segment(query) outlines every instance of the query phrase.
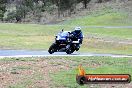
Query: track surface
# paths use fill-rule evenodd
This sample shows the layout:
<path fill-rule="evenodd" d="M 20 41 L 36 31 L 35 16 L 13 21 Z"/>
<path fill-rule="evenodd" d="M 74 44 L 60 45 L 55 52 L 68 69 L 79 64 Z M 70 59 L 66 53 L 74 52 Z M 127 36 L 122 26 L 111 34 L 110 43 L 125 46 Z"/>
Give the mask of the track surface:
<path fill-rule="evenodd" d="M 86 53 L 74 52 L 74 53 L 69 55 L 64 52 L 57 52 L 53 54 L 50 54 L 46 51 L 35 51 L 31 50 L 33 51 L 29 50 L 0 50 L 0 58 L 11 57 L 11 58 L 14 57 L 39 57 L 54 56 L 103 56 L 118 57 L 132 57 L 132 55 L 123 55 L 109 54 L 104 54 L 90 53 Z"/>

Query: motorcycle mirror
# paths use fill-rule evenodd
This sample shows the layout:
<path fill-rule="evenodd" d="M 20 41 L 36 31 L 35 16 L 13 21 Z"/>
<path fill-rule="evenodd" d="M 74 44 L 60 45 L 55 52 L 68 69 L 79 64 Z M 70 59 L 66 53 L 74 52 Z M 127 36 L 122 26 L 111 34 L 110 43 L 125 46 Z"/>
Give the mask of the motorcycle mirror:
<path fill-rule="evenodd" d="M 65 29 L 62 29 L 62 33 L 64 30 Z"/>

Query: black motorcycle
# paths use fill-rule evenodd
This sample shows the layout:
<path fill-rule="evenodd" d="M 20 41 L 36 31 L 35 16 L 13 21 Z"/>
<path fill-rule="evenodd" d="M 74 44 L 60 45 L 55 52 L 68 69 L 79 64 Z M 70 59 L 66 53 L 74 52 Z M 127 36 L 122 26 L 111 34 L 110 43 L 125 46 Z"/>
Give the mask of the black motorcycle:
<path fill-rule="evenodd" d="M 63 31 L 59 33 L 58 34 L 55 38 L 55 42 L 51 45 L 48 51 L 51 55 L 52 54 L 55 52 L 67 52 L 65 53 L 70 54 L 74 52 L 74 51 L 78 51 L 80 49 L 77 47 L 79 43 L 79 40 L 75 41 L 72 40 L 72 37 L 75 37 L 71 34 L 70 33 L 69 31 Z"/>

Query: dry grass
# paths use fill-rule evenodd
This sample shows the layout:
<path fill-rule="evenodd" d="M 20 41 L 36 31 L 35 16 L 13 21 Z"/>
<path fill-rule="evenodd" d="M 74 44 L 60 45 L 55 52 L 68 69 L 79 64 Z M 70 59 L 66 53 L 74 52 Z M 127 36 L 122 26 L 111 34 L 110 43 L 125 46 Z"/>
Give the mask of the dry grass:
<path fill-rule="evenodd" d="M 108 39 L 109 40 L 104 40 L 104 38 L 84 38 L 83 45 L 82 43 L 81 51 L 90 51 L 91 50 L 93 52 L 104 53 L 108 52 L 111 53 L 124 54 L 122 53 L 127 54 L 131 54 L 131 50 L 129 49 L 132 49 L 132 45 L 130 40 L 130 42 L 125 42 L 124 40 L 124 42 L 116 40 L 112 40 Z"/>
<path fill-rule="evenodd" d="M 48 88 L 51 84 L 51 78 L 49 76 L 50 73 L 54 73 L 60 71 L 62 69 L 63 69 L 67 70 L 67 66 L 65 65 L 67 62 L 68 61 L 63 59 L 59 58 L 61 59 L 56 59 L 56 61 L 55 61 L 52 59 L 47 58 L 46 60 L 46 58 L 40 59 L 39 58 L 33 61 L 22 61 L 20 60 L 19 62 L 19 59 L 17 60 L 14 59 L 13 61 L 1 61 L 0 64 L 0 79 L 1 85 L 0 83 L 0 88 Z M 63 63 L 65 64 L 58 64 L 58 62 Z"/>

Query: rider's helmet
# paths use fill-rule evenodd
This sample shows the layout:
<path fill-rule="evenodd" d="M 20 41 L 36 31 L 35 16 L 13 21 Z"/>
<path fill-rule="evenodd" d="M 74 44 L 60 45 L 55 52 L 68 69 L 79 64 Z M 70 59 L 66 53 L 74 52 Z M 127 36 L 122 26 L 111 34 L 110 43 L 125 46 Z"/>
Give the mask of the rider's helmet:
<path fill-rule="evenodd" d="M 77 34 L 81 33 L 81 27 L 75 27 L 74 32 Z"/>

